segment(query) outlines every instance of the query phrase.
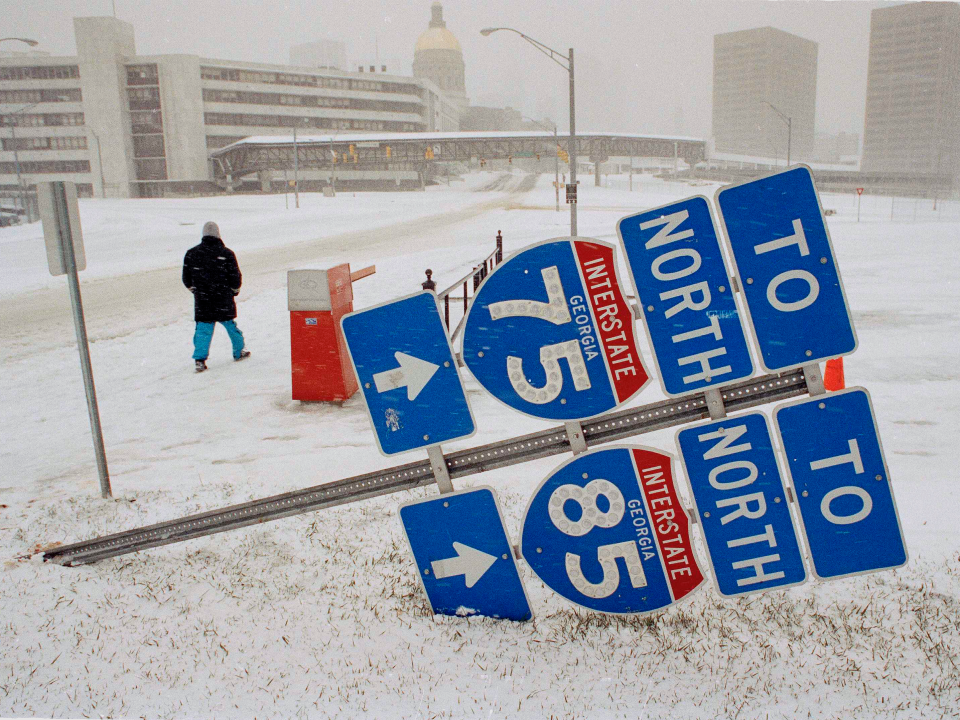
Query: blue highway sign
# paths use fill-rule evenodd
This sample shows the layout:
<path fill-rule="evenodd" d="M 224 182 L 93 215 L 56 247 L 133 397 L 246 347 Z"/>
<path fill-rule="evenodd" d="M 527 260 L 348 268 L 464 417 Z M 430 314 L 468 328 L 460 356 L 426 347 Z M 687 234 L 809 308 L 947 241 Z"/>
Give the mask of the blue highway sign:
<path fill-rule="evenodd" d="M 635 396 L 649 381 L 636 341 L 633 314 L 618 279 L 615 246 L 586 238 L 560 238 L 528 246 L 496 268 L 479 288 L 466 318 L 463 343 L 463 360 L 480 384 L 498 400 L 525 414 L 552 420 L 581 420 L 607 412 Z"/>
<path fill-rule="evenodd" d="M 479 615 L 520 621 L 531 620 L 532 613 L 505 528 L 496 495 L 488 486 L 470 489 L 408 502 L 400 506 L 399 515 L 416 563 L 420 579 L 434 613 L 457 616 Z"/>
<path fill-rule="evenodd" d="M 754 368 L 707 198 L 697 196 L 676 203 L 623 218 L 618 222 L 617 229 L 624 250 L 657 364 L 662 388 L 667 395 L 677 396 L 711 387 L 719 387 L 753 375 Z"/>
<path fill-rule="evenodd" d="M 434 293 L 425 291 L 345 315 L 341 320 L 341 325 L 357 379 L 363 394 L 380 452 L 389 455 L 470 436 L 475 432 L 475 425 L 446 331 L 440 316 Z"/>
<path fill-rule="evenodd" d="M 522 529 L 522 555 L 541 580 L 554 591 L 577 605 L 606 613 L 638 614 L 656 611 L 685 598 L 700 586 L 703 579 L 691 541 L 689 522 L 675 489 L 671 455 L 652 449 L 634 446 L 620 446 L 584 452 L 559 467 L 537 488 L 527 508 Z"/>
<path fill-rule="evenodd" d="M 774 175 L 718 190 L 717 201 L 761 357 L 761 364 L 770 373 L 850 354 L 857 348 L 857 340 L 832 246 L 811 172 L 806 166 L 799 166 Z"/>
<path fill-rule="evenodd" d="M 862 387 L 851 389 L 785 404 L 776 408 L 774 418 L 788 462 L 789 473 L 795 492 L 803 528 L 811 553 L 815 575 L 821 578 L 837 578 L 903 566 L 907 560 L 907 553 L 889 476 L 869 395 Z"/>
<path fill-rule="evenodd" d="M 677 441 L 708 550 L 718 592 L 723 596 L 732 597 L 802 584 L 807 576 L 791 514 L 787 495 L 777 462 L 766 417 L 758 412 L 686 427 L 677 433 Z"/>

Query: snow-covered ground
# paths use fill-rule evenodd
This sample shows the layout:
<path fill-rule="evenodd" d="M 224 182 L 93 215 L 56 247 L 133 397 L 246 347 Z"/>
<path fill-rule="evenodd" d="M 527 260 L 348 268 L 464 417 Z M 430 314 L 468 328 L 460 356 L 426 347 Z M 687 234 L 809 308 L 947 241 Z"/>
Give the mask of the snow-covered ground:
<path fill-rule="evenodd" d="M 519 174 L 484 193 L 497 176 L 487 173 L 422 193 L 301 195 L 301 210 L 285 209 L 283 196 L 81 202 L 88 268 L 81 276 L 104 435 L 116 501 L 101 501 L 65 281 L 47 274 L 39 225 L 0 229 L 0 538 L 4 552 L 0 598 L 0 716 L 657 718 L 758 717 L 956 717 L 960 711 L 960 475 L 950 453 L 960 442 L 960 258 L 960 217 L 889 213 L 914 201 L 877 199 L 858 224 L 851 197 L 824 195 L 831 229 L 861 344 L 845 364 L 848 384 L 865 385 L 872 394 L 912 560 L 899 570 L 724 602 L 707 586 L 683 605 L 646 618 L 619 618 L 578 610 L 551 592 L 521 563 L 536 619 L 521 625 L 480 618 L 434 618 L 423 595 L 395 511 L 400 502 L 435 490 L 399 494 L 71 569 L 18 558 L 54 541 L 69 542 L 394 465 L 377 453 L 360 396 L 338 405 L 302 405 L 290 399 L 290 354 L 284 271 L 298 267 L 377 264 L 377 274 L 355 284 L 355 308 L 416 291 L 428 266 L 442 289 L 492 250 L 497 229 L 503 231 L 506 251 L 569 232 L 567 205 L 557 214 L 549 177 L 524 194 Z M 238 320 L 254 356 L 234 365 L 224 331 L 216 331 L 207 374 L 191 372 L 192 298 L 179 283 L 179 262 L 207 219 L 217 220 L 245 275 Z M 632 194 L 624 176 L 607 178 L 603 189 L 584 178 L 580 189 L 579 234 L 615 241 L 615 221 L 630 212 L 716 189 L 635 176 Z M 564 458 L 550 458 L 461 480 L 457 487 L 485 484 L 496 488 L 515 542 L 528 494 Z M 479 433 L 449 449 L 485 443 L 550 426 L 506 410 L 465 377 Z M 673 452 L 672 430 L 639 437 L 635 441 Z M 654 382 L 634 404 L 660 399 Z"/>

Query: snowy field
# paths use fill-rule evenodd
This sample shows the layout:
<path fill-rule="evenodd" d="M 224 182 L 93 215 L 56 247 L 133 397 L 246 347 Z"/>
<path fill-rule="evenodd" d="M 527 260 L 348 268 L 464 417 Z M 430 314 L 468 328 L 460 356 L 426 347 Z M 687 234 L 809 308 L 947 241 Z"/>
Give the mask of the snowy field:
<path fill-rule="evenodd" d="M 588 718 L 960 718 L 960 473 L 947 451 L 960 446 L 960 214 L 930 213 L 912 200 L 864 199 L 858 224 L 855 197 L 823 195 L 833 237 L 861 345 L 846 361 L 847 384 L 867 386 L 873 398 L 910 554 L 906 568 L 725 602 L 707 585 L 683 605 L 646 618 L 620 618 L 579 610 L 548 590 L 520 563 L 536 618 L 527 624 L 431 616 L 396 514 L 399 503 L 435 489 L 394 495 L 75 568 L 43 564 L 35 552 L 53 541 L 71 542 L 397 464 L 378 455 L 359 394 L 341 406 L 292 402 L 285 270 L 349 262 L 354 269 L 376 263 L 378 273 L 354 285 L 357 309 L 418 290 L 428 266 L 442 289 L 492 250 L 499 229 L 507 252 L 569 231 L 567 207 L 557 214 L 549 176 L 527 192 L 523 177 L 484 174 L 422 193 L 301 195 L 301 210 L 285 209 L 282 195 L 180 200 L 80 201 L 88 267 L 81 277 L 106 449 L 116 501 L 101 501 L 65 280 L 47 274 L 40 225 L 0 229 L 0 540 L 4 549 L 0 598 L 0 716 L 109 717 Z M 238 320 L 253 356 L 234 365 L 223 328 L 216 330 L 207 374 L 192 373 L 192 298 L 178 280 L 182 256 L 207 220 L 216 220 L 245 273 Z M 620 176 L 595 189 L 586 176 L 580 187 L 579 234 L 616 242 L 615 221 L 629 213 L 716 188 L 645 178 Z M 491 485 L 497 490 L 515 543 L 529 493 L 564 458 L 556 457 L 470 477 L 456 486 Z M 478 445 L 551 426 L 506 410 L 465 377 L 478 426 L 477 436 L 446 449 Z M 673 430 L 638 437 L 633 441 L 673 452 Z M 654 382 L 633 404 L 662 398 Z"/>

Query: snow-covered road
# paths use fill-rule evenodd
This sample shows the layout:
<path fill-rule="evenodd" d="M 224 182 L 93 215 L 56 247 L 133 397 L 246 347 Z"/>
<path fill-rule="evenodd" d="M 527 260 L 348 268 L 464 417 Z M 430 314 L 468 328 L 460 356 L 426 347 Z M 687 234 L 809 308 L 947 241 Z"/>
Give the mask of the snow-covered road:
<path fill-rule="evenodd" d="M 357 308 L 416 291 L 428 266 L 441 287 L 469 271 L 502 229 L 507 252 L 568 232 L 568 214 L 555 212 L 549 177 L 523 195 L 518 174 L 497 194 L 473 192 L 494 180 L 490 174 L 422 193 L 304 196 L 299 213 L 274 196 L 158 201 L 88 201 L 81 205 L 89 268 L 81 277 L 92 340 L 91 350 L 116 501 L 101 501 L 64 279 L 47 277 L 39 227 L 0 229 L 0 541 L 6 550 L 0 589 L 0 716 L 293 717 L 580 717 L 584 718 L 843 717 L 919 718 L 956 716 L 960 703 L 960 475 L 952 455 L 960 425 L 960 218 L 889 219 L 890 198 L 857 218 L 849 197 L 824 195 L 824 206 L 838 210 L 829 223 L 861 343 L 846 363 L 847 383 L 867 386 L 873 397 L 912 561 L 902 570 L 791 589 L 728 603 L 707 587 L 682 606 L 648 618 L 618 618 L 579 611 L 549 591 L 521 564 L 536 619 L 522 626 L 489 620 L 433 618 L 418 583 L 395 511 L 399 503 L 430 489 L 381 498 L 73 569 L 14 559 L 52 541 L 73 541 L 394 465 L 377 453 L 359 396 L 339 406 L 303 405 L 290 400 L 290 354 L 284 271 L 296 267 L 377 264 L 377 274 L 355 285 Z M 209 373 L 192 374 L 190 297 L 179 285 L 179 261 L 206 219 L 217 219 L 245 274 L 239 319 L 254 357 L 232 364 L 225 333 L 215 334 Z M 715 189 L 642 177 L 631 194 L 623 176 L 604 188 L 580 185 L 580 234 L 615 241 L 615 220 L 631 212 Z M 496 487 L 513 538 L 530 492 L 562 459 L 548 458 L 458 482 Z M 479 433 L 449 449 L 487 443 L 549 426 L 502 408 L 465 377 Z M 674 452 L 671 430 L 636 438 L 639 443 Z M 660 400 L 658 388 L 649 387 L 634 404 Z"/>

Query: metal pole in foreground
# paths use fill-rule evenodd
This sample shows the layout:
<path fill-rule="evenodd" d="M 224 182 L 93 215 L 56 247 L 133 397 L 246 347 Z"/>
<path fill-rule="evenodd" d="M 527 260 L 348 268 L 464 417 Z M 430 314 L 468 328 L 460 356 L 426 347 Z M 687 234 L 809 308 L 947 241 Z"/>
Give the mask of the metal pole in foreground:
<path fill-rule="evenodd" d="M 569 78 L 570 129 L 569 155 L 570 159 L 570 181 L 576 188 L 577 152 L 577 146 L 575 124 L 575 99 L 574 48 L 569 48 L 568 62 Z M 570 205 L 570 212 L 571 236 L 577 236 L 577 203 L 573 201 Z"/>
<path fill-rule="evenodd" d="M 14 152 L 15 167 L 17 178 L 18 192 L 22 212 L 23 211 L 25 220 L 29 223 L 29 216 L 26 201 L 26 197 L 22 179 L 18 153 L 14 118 L 10 117 L 10 124 L 12 135 L 12 141 Z"/>
<path fill-rule="evenodd" d="M 101 495 L 104 499 L 112 497 L 95 389 L 84 318 L 70 222 L 65 190 L 63 182 L 53 182 L 53 196 L 59 234 L 63 265 L 67 275 L 86 397 L 91 428 L 100 482 Z"/>
<path fill-rule="evenodd" d="M 299 189 L 298 164 L 297 128 L 295 124 L 293 129 L 294 149 L 294 163 L 295 185 L 295 207 L 299 208 Z"/>
<path fill-rule="evenodd" d="M 558 139 L 558 133 L 556 124 L 554 124 L 555 152 L 554 151 L 555 161 L 555 187 L 556 211 L 560 213 L 560 202 L 559 204 L 560 191 L 559 184 L 560 186 L 559 163 L 559 152 L 560 147 Z"/>

